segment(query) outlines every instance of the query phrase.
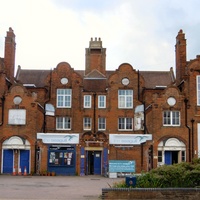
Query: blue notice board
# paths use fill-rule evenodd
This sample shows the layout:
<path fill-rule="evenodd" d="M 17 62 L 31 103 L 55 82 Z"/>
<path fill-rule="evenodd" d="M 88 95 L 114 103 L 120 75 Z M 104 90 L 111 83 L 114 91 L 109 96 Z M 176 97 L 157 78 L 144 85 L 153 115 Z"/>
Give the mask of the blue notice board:
<path fill-rule="evenodd" d="M 135 172 L 135 161 L 133 160 L 109 160 L 109 172 Z"/>

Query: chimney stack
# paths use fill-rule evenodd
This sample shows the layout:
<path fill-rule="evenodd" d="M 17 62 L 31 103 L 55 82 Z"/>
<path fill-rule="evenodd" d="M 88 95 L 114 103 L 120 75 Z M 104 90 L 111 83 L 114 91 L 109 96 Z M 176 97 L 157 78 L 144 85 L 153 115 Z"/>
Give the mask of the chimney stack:
<path fill-rule="evenodd" d="M 14 32 L 11 27 L 10 29 L 9 27 L 9 31 L 7 31 L 7 34 L 5 38 L 5 47 L 4 56 L 4 60 L 6 71 L 6 75 L 12 82 L 14 79 L 15 63 L 15 47 L 16 49 L 15 36 Z"/>

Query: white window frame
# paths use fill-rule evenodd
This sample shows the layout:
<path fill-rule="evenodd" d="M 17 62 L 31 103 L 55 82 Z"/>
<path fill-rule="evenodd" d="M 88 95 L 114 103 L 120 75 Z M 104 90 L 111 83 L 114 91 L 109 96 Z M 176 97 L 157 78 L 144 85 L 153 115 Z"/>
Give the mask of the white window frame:
<path fill-rule="evenodd" d="M 91 108 L 91 95 L 84 95 L 84 108 Z"/>
<path fill-rule="evenodd" d="M 106 96 L 104 95 L 99 95 L 98 98 L 98 108 L 106 108 Z"/>
<path fill-rule="evenodd" d="M 71 118 L 69 117 L 56 117 L 56 130 L 71 130 Z"/>
<path fill-rule="evenodd" d="M 200 75 L 196 76 L 196 82 L 197 96 L 197 106 L 200 106 L 200 76 L 198 76 Z"/>
<path fill-rule="evenodd" d="M 57 89 L 57 108 L 71 108 L 72 91 L 71 89 L 70 89 Z"/>
<path fill-rule="evenodd" d="M 98 120 L 98 130 L 106 130 L 106 118 L 104 117 L 99 117 Z"/>
<path fill-rule="evenodd" d="M 129 109 L 133 108 L 133 90 L 118 90 L 118 108 Z"/>
<path fill-rule="evenodd" d="M 90 117 L 84 117 L 83 120 L 83 130 L 91 130 L 92 128 L 92 122 Z"/>
<path fill-rule="evenodd" d="M 175 111 L 165 110 L 167 111 L 163 111 L 163 126 L 180 126 L 180 111 Z M 175 114 L 178 114 L 178 116 L 176 115 L 175 117 Z M 177 122 L 178 119 L 178 124 Z"/>
<path fill-rule="evenodd" d="M 122 117 L 118 118 L 118 130 L 121 131 L 132 131 L 133 129 L 133 118 L 129 117 Z M 131 128 L 128 128 L 128 126 L 131 126 Z"/>

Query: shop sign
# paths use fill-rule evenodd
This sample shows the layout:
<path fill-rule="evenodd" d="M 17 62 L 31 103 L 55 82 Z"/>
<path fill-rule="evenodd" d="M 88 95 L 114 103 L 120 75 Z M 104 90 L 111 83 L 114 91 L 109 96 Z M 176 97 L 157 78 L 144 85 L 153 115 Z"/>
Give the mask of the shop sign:
<path fill-rule="evenodd" d="M 133 160 L 109 160 L 109 172 L 113 173 L 116 172 L 121 172 L 126 173 L 124 172 L 134 173 L 135 171 L 135 161 Z"/>
<path fill-rule="evenodd" d="M 78 144 L 79 142 L 79 134 L 66 134 L 50 133 L 37 133 L 37 139 L 42 139 L 43 143 L 48 144 Z"/>
<path fill-rule="evenodd" d="M 138 145 L 147 141 L 148 140 L 152 140 L 152 134 L 110 134 L 109 137 L 109 144 L 115 144 L 132 145 Z"/>

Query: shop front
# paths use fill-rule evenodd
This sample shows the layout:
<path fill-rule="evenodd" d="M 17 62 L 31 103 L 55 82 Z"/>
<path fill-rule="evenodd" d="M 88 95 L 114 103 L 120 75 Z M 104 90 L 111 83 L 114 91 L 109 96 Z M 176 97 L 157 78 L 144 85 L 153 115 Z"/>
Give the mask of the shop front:
<path fill-rule="evenodd" d="M 47 171 L 50 172 L 54 172 L 58 175 L 75 175 L 76 173 L 76 154 L 77 148 L 76 150 L 76 145 L 79 144 L 79 134 L 68 134 L 48 133 L 38 133 L 37 135 L 37 139 L 41 139 L 44 145 L 47 145 Z"/>

